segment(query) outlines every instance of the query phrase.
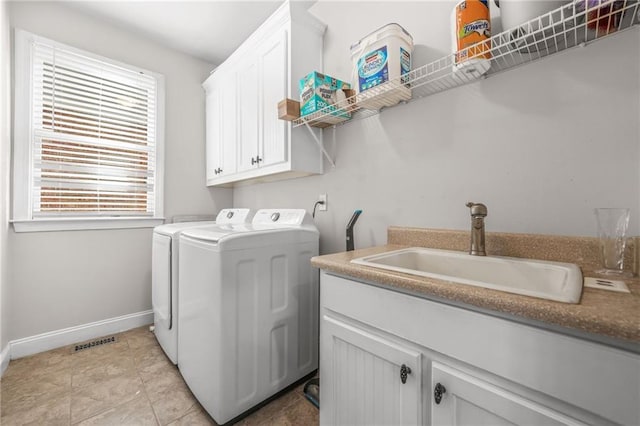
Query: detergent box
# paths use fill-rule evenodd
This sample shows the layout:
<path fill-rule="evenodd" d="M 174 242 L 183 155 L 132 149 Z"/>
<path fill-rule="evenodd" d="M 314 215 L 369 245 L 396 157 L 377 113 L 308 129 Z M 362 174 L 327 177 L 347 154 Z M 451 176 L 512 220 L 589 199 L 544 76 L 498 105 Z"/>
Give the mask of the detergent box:
<path fill-rule="evenodd" d="M 353 82 L 358 95 L 358 105 L 363 108 L 377 110 L 386 106 L 392 106 L 403 100 L 408 100 L 412 97 L 408 79 L 411 69 L 411 57 L 413 50 L 413 38 L 400 24 L 392 23 L 378 29 L 351 46 L 351 55 L 354 72 Z"/>
<path fill-rule="evenodd" d="M 327 75 L 314 71 L 299 80 L 299 89 L 301 98 L 300 103 L 300 115 L 303 116 L 316 112 L 324 108 L 335 104 L 337 100 L 336 91 L 341 90 L 350 89 L 350 84 Z M 350 118 L 350 113 L 343 111 L 328 111 L 333 115 L 346 118 Z"/>

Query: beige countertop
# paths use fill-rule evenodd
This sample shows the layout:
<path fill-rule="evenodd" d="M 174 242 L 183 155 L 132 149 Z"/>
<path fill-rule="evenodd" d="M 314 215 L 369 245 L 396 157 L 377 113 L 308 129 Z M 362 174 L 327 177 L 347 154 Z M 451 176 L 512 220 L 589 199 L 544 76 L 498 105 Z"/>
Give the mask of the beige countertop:
<path fill-rule="evenodd" d="M 624 280 L 632 293 L 621 293 L 584 287 L 580 304 L 569 304 L 513 294 L 435 279 L 379 269 L 350 263 L 355 258 L 403 248 L 419 246 L 463 251 L 468 243 L 468 233 L 463 231 L 434 230 L 390 227 L 387 245 L 314 257 L 311 261 L 313 266 L 326 271 L 421 297 L 495 314 L 511 319 L 616 346 L 640 353 L 640 279 Z M 519 234 L 487 234 L 487 252 L 491 254 L 570 262 L 579 264 L 585 277 L 594 276 L 593 271 L 597 265 L 597 239 L 587 237 L 566 237 Z M 526 242 L 524 250 L 518 242 Z M 497 252 L 492 252 L 492 245 Z"/>

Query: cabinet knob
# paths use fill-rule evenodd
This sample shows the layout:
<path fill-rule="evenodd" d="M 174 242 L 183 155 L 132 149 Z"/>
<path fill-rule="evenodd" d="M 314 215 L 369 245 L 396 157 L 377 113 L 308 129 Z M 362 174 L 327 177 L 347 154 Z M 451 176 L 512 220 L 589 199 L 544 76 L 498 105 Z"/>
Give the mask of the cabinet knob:
<path fill-rule="evenodd" d="M 254 165 L 258 163 L 259 162 L 255 159 L 257 158 L 252 157 L 251 160 L 251 164 Z"/>
<path fill-rule="evenodd" d="M 257 163 L 263 162 L 262 161 L 264 160 L 260 157 L 258 156 L 256 157 Z"/>
<path fill-rule="evenodd" d="M 400 377 L 402 384 L 405 384 L 407 379 L 407 377 L 410 373 L 411 375 L 411 368 L 407 366 L 404 364 L 402 364 L 400 371 Z"/>
<path fill-rule="evenodd" d="M 444 394 L 446 393 L 446 389 L 441 383 L 437 383 L 434 389 L 434 399 L 436 404 L 440 404 L 443 394 Z"/>

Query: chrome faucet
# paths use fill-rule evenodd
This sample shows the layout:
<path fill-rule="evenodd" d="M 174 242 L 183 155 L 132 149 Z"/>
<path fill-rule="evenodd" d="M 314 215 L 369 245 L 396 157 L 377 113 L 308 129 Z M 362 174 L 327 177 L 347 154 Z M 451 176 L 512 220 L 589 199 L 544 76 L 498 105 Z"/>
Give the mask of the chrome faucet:
<path fill-rule="evenodd" d="M 486 256 L 485 245 L 485 232 L 484 219 L 487 215 L 487 207 L 481 203 L 469 202 L 465 205 L 470 208 L 471 220 L 471 238 L 469 254 L 479 256 Z"/>

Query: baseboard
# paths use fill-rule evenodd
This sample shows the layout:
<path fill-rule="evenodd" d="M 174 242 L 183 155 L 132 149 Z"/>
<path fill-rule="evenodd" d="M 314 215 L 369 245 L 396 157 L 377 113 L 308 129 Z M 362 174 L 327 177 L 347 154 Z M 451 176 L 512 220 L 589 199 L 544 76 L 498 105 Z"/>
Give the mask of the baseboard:
<path fill-rule="evenodd" d="M 8 343 L 2 350 L 0 353 L 0 378 L 4 373 L 9 364 L 10 358 L 10 343 Z"/>
<path fill-rule="evenodd" d="M 149 310 L 81 325 L 58 330 L 16 340 L 10 341 L 10 358 L 15 359 L 95 338 L 128 330 L 134 328 L 153 323 L 153 311 Z"/>

